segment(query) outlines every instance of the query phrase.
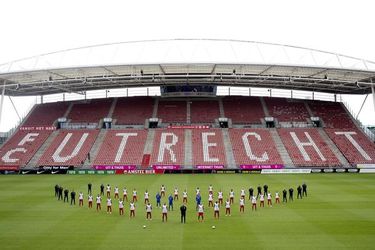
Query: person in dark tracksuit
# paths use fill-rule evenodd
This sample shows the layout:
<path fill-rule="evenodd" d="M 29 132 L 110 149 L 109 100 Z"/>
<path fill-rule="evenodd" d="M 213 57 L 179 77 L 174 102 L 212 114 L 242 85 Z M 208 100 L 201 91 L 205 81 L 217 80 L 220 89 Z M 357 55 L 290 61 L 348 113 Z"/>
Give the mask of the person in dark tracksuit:
<path fill-rule="evenodd" d="M 58 197 L 59 193 L 59 186 L 57 183 L 54 188 L 55 192 L 55 197 Z"/>
<path fill-rule="evenodd" d="M 302 188 L 302 195 L 307 197 L 307 187 L 306 183 L 303 183 Z"/>
<path fill-rule="evenodd" d="M 92 195 L 92 184 L 90 183 L 88 183 L 88 194 Z"/>
<path fill-rule="evenodd" d="M 299 185 L 297 188 L 297 199 L 302 199 L 302 187 Z"/>
<path fill-rule="evenodd" d="M 100 189 L 100 195 L 103 195 L 104 197 L 104 186 L 105 185 L 101 184 Z"/>
<path fill-rule="evenodd" d="M 249 200 L 250 200 L 254 193 L 254 190 L 251 186 L 249 189 Z"/>
<path fill-rule="evenodd" d="M 268 193 L 268 186 L 266 183 L 263 187 L 264 191 L 264 192 L 265 197 Z"/>
<path fill-rule="evenodd" d="M 64 192 L 64 202 L 69 202 L 68 195 L 69 194 L 69 190 L 67 189 L 65 189 Z"/>
<path fill-rule="evenodd" d="M 260 196 L 262 189 L 260 185 L 258 185 L 257 190 L 257 198 Z"/>
<path fill-rule="evenodd" d="M 282 192 L 283 196 L 283 204 L 284 202 L 287 203 L 287 191 L 285 188 Z"/>
<path fill-rule="evenodd" d="M 64 187 L 60 186 L 58 192 L 58 200 L 63 200 L 63 188 Z"/>
<path fill-rule="evenodd" d="M 293 188 L 290 188 L 289 191 L 289 200 L 292 201 L 293 201 L 293 192 L 294 192 Z"/>
<path fill-rule="evenodd" d="M 182 204 L 180 208 L 181 216 L 181 223 L 186 223 L 186 215 L 187 207 L 184 205 L 186 204 Z"/>
<path fill-rule="evenodd" d="M 74 203 L 75 206 L 75 200 L 76 194 L 74 190 L 71 192 L 71 205 Z"/>

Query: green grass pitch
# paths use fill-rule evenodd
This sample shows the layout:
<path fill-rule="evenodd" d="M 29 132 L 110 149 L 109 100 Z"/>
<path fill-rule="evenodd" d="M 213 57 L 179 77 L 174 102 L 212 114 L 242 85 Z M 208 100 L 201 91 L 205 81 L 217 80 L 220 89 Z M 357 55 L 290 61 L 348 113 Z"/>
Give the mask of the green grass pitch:
<path fill-rule="evenodd" d="M 202 174 L 198 175 L 100 176 L 95 175 L 77 176 L 0 176 L 0 249 L 201 249 L 273 249 L 277 248 L 290 249 L 375 249 L 375 175 L 361 174 L 321 174 L 299 175 L 269 175 L 235 174 L 218 175 Z M 267 183 L 272 193 L 291 187 L 295 188 L 304 181 L 308 184 L 308 197 L 304 199 L 264 208 L 252 213 L 250 203 L 246 200 L 245 214 L 240 214 L 238 201 L 240 189 Z M 114 212 L 110 215 L 105 212 L 105 200 L 102 205 L 102 212 L 96 213 L 95 206 L 91 211 L 87 207 L 87 182 L 93 182 L 94 198 L 101 184 L 119 185 L 121 197 L 123 186 L 127 187 L 129 192 L 136 187 L 139 199 L 135 219 L 129 219 L 128 203 L 125 204 L 125 217 L 118 216 L 118 202 L 114 201 Z M 169 222 L 161 223 L 161 211 L 155 207 L 155 194 L 163 183 L 166 186 L 168 195 L 177 185 L 181 197 L 183 189 L 187 188 L 189 193 L 187 224 L 183 225 L 179 220 L 179 202 L 175 203 L 175 211 L 169 213 Z M 231 187 L 236 191 L 235 203 L 232 207 L 232 217 L 225 217 L 222 207 L 220 220 L 214 220 L 212 208 L 207 209 L 207 197 L 209 183 L 213 185 L 215 191 L 222 189 L 226 197 Z M 85 194 L 85 204 L 83 208 L 68 205 L 55 199 L 53 188 L 56 183 L 78 192 L 82 190 Z M 202 224 L 197 221 L 194 200 L 195 187 L 201 187 L 203 202 L 206 206 L 205 220 Z M 143 203 L 143 195 L 145 188 L 149 190 L 154 208 L 152 221 L 146 221 Z M 213 231 L 212 225 L 217 226 Z"/>

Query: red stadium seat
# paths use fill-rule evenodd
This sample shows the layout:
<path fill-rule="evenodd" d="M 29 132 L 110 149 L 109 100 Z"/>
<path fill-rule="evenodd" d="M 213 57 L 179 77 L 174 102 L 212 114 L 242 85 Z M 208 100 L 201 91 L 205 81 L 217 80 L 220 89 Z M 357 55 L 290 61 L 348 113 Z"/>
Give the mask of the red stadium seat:
<path fill-rule="evenodd" d="M 86 103 L 75 103 L 72 108 L 68 116 L 68 119 L 70 119 L 72 123 L 99 123 L 100 119 L 102 119 L 108 116 L 109 110 L 112 103 L 113 99 L 99 99 L 97 100 L 93 100 L 89 101 Z"/>
<path fill-rule="evenodd" d="M 216 119 L 220 117 L 219 104 L 218 100 L 214 100 L 198 101 L 192 100 L 190 105 L 191 115 L 191 123 L 214 123 Z"/>
<path fill-rule="evenodd" d="M 231 96 L 223 98 L 223 102 L 225 117 L 232 119 L 232 124 L 261 124 L 261 119 L 265 117 L 261 102 L 259 97 L 247 97 Z"/>
<path fill-rule="evenodd" d="M 116 106 L 112 115 L 112 118 L 116 120 L 116 124 L 122 125 L 143 124 L 145 123 L 145 120 L 152 117 L 154 99 L 150 97 L 131 97 L 127 98 L 118 98 Z"/>

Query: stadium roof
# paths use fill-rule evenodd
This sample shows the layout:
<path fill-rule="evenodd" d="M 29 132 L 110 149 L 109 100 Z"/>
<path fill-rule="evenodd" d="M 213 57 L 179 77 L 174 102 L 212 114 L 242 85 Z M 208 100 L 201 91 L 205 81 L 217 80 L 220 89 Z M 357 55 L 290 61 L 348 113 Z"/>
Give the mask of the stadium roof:
<path fill-rule="evenodd" d="M 0 84 L 5 86 L 5 95 L 16 96 L 45 95 L 67 92 L 84 94 L 84 91 L 129 87 L 198 84 L 274 88 L 313 91 L 342 94 L 366 94 L 371 92 L 372 81 L 375 81 L 375 62 L 323 51 L 292 46 L 249 41 L 202 39 L 174 39 L 170 40 L 155 40 L 126 42 L 84 47 L 45 54 L 0 65 Z"/>

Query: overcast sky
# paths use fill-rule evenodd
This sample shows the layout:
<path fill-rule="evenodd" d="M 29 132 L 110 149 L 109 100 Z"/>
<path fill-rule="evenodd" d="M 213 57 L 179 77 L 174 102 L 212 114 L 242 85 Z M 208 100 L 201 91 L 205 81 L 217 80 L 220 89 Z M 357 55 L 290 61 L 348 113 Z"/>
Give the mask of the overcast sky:
<path fill-rule="evenodd" d="M 25 0 L 0 0 L 1 15 L 0 63 L 35 55 L 70 48 L 98 44 L 135 40 L 173 38 L 215 38 L 249 40 L 294 45 L 340 53 L 375 61 L 374 9 L 375 1 L 331 1 L 325 0 L 303 1 L 281 0 L 277 1 L 206 1 L 200 0 L 178 1 L 152 1 L 136 0 L 130 1 L 110 0 L 102 1 L 90 0 L 86 1 L 70 0 L 59 1 Z M 9 100 L 5 99 L 4 111 L 0 126 L 0 131 L 5 131 L 14 124 L 15 116 L 12 111 Z M 360 118 L 365 124 L 375 124 L 375 114 L 372 102 L 372 98 L 368 98 L 363 112 Z M 23 113 L 30 100 L 15 99 L 15 103 L 20 113 Z M 357 97 L 350 100 L 353 109 L 357 112 L 364 97 Z"/>

